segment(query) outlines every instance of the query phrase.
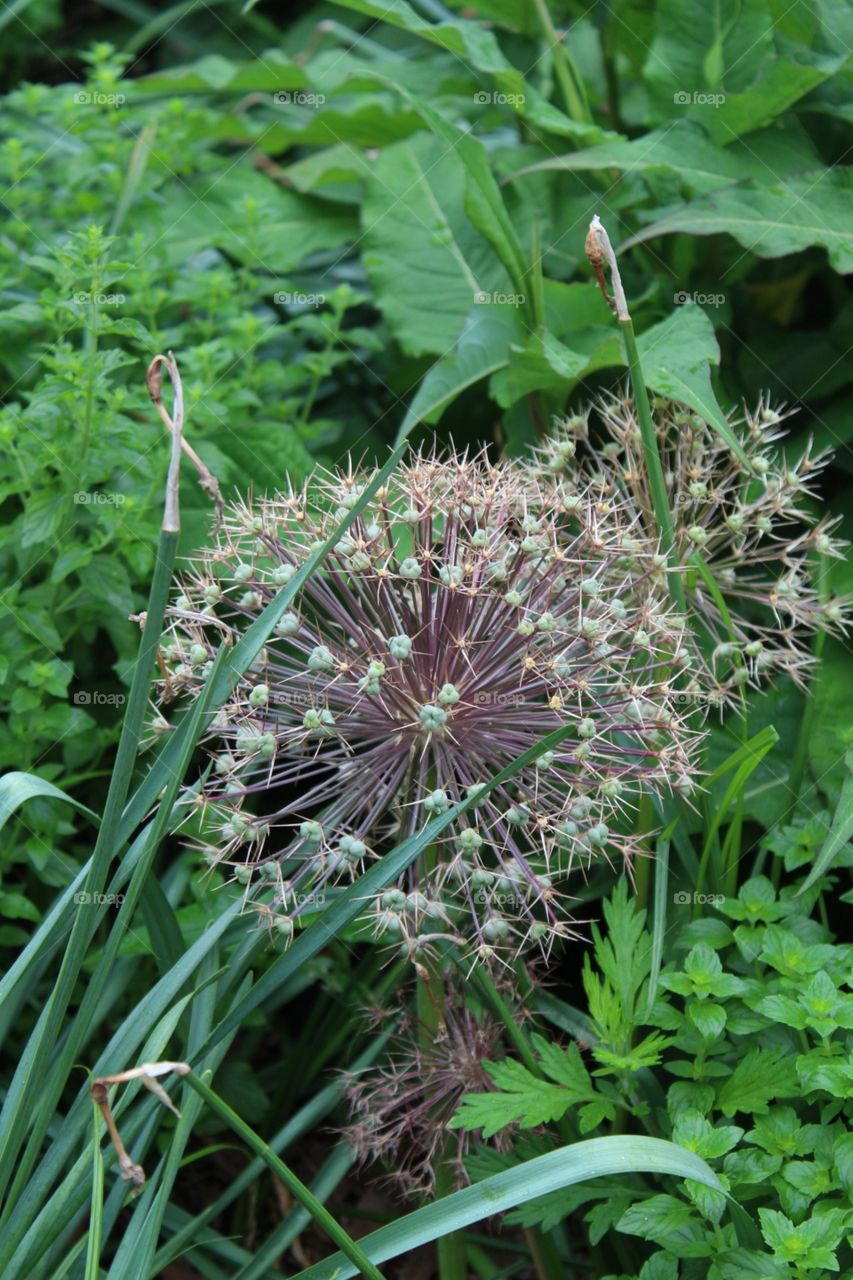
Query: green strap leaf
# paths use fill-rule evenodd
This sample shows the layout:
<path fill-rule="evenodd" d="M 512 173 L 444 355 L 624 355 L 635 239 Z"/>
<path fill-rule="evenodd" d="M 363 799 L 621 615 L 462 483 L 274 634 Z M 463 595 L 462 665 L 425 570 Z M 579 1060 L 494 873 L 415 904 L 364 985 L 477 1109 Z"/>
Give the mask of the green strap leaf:
<path fill-rule="evenodd" d="M 0 830 L 16 810 L 30 799 L 41 797 L 56 799 L 70 804 L 88 817 L 97 825 L 99 819 L 93 811 L 51 783 L 31 773 L 14 771 L 0 777 Z"/>
<path fill-rule="evenodd" d="M 697 1155 L 673 1143 L 649 1137 L 619 1135 L 583 1141 L 534 1158 L 426 1206 L 363 1238 L 359 1243 L 373 1262 L 381 1263 L 533 1199 L 592 1178 L 642 1172 L 686 1178 L 727 1194 L 710 1166 Z M 347 1280 L 358 1273 L 340 1253 L 299 1273 L 293 1280 Z M 729 1205 L 740 1243 L 760 1248 L 760 1237 L 741 1208 L 729 1197 Z"/>

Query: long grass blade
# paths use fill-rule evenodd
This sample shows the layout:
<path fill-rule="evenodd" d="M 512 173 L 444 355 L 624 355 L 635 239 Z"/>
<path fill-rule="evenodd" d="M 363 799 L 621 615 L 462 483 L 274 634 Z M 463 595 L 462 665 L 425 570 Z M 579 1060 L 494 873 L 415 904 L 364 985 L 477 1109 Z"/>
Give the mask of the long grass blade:
<path fill-rule="evenodd" d="M 668 1141 L 649 1137 L 620 1135 L 586 1140 L 529 1160 L 405 1216 L 365 1237 L 360 1243 L 368 1255 L 380 1264 L 478 1222 L 541 1196 L 593 1178 L 639 1172 L 686 1178 L 726 1194 L 713 1169 L 697 1155 Z M 346 1280 L 357 1273 L 340 1253 L 299 1273 L 293 1280 Z M 741 1208 L 727 1195 L 727 1200 L 741 1244 L 754 1246 L 761 1238 Z"/>

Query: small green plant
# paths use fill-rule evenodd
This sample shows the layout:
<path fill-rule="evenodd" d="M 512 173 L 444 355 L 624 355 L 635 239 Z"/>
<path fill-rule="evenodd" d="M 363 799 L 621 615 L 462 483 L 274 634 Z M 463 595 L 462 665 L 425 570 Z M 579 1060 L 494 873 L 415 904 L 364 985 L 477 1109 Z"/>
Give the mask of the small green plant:
<path fill-rule="evenodd" d="M 537 1033 L 531 1039 L 538 1069 L 535 1073 L 511 1056 L 486 1065 L 492 1089 L 464 1097 L 452 1126 L 490 1136 L 512 1128 L 521 1154 L 545 1153 L 559 1140 L 545 1128 L 563 1119 L 583 1134 L 620 1131 L 666 1138 L 709 1161 L 724 1188 L 758 1220 L 764 1247 L 745 1249 L 724 1219 L 725 1196 L 687 1180 L 662 1193 L 649 1186 L 587 1188 L 566 1200 L 552 1197 L 518 1211 L 512 1221 L 549 1227 L 569 1212 L 581 1213 L 593 1248 L 609 1229 L 646 1241 L 652 1253 L 630 1273 L 637 1276 L 695 1274 L 729 1280 L 752 1274 L 787 1280 L 801 1280 L 850 1268 L 851 1139 L 847 1122 L 853 1088 L 849 1066 L 853 1012 L 849 988 L 851 947 L 837 941 L 821 918 L 819 890 L 802 893 L 799 882 L 779 892 L 761 875 L 745 880 L 735 899 L 719 897 L 712 912 L 691 923 L 677 893 L 664 945 L 668 961 L 653 981 L 654 936 L 622 881 L 605 907 L 606 932 L 594 931 L 593 957 L 586 956 L 583 978 L 587 1016 L 582 1050 L 577 1038 L 565 1046 Z M 467 1161 L 475 1180 L 513 1164 L 513 1156 L 482 1150 Z M 560 1020 L 559 1001 L 542 1005 Z"/>

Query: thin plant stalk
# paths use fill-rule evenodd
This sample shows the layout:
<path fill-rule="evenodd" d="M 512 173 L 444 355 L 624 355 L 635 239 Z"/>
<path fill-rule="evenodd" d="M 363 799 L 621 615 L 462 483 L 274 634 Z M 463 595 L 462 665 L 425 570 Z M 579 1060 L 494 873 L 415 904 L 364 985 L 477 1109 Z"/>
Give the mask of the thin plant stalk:
<path fill-rule="evenodd" d="M 418 969 L 416 996 L 419 1046 L 424 1053 L 429 1053 L 443 1030 L 445 994 L 443 965 L 441 959 L 434 961 L 426 957 Z M 437 1252 L 439 1280 L 467 1280 L 467 1262 L 464 1240 L 459 1233 L 450 1233 L 437 1241 Z M 433 1170 L 436 1199 L 450 1194 L 455 1190 L 452 1172 L 446 1160 L 446 1144 L 441 1142 L 434 1157 Z M 438 854 L 435 845 L 430 845 L 422 855 L 421 866 L 425 879 L 434 869 Z"/>
<path fill-rule="evenodd" d="M 780 827 L 790 821 L 801 796 L 808 757 L 808 746 L 814 730 L 814 723 L 817 712 L 814 694 L 806 699 L 787 782 L 788 798 L 778 822 Z M 831 578 L 829 561 L 820 556 L 815 573 L 819 598 L 822 604 L 829 600 L 831 591 Z M 817 663 L 822 656 L 826 641 L 826 632 L 822 630 L 816 633 L 811 650 Z M 781 879 L 782 859 L 775 857 L 770 874 L 774 885 L 777 889 Z"/>
<path fill-rule="evenodd" d="M 299 1203 L 306 1209 L 317 1224 L 366 1280 L 384 1280 L 382 1274 L 341 1226 L 330 1212 L 267 1144 L 192 1070 L 184 1076 L 187 1083 L 201 1098 L 264 1162 Z"/>
<path fill-rule="evenodd" d="M 104 1187 L 104 1162 L 100 1144 L 100 1112 L 97 1105 L 93 1105 L 94 1118 L 93 1159 L 93 1177 L 91 1201 L 87 1240 L 87 1247 L 85 1267 L 85 1280 L 99 1280 Z"/>
<path fill-rule="evenodd" d="M 592 221 L 586 241 L 587 257 L 595 270 L 599 285 L 618 322 L 623 338 L 651 492 L 653 506 L 662 548 L 673 571 L 668 576 L 669 589 L 674 603 L 681 613 L 686 612 L 686 601 L 677 561 L 672 517 L 648 394 L 631 318 L 627 305 L 615 254 L 606 231 L 596 214 Z M 613 291 L 613 298 L 608 295 L 603 270 L 605 262 L 610 271 Z"/>
<path fill-rule="evenodd" d="M 534 0 L 534 5 L 545 36 L 553 55 L 555 71 L 565 103 L 567 112 L 577 123 L 589 123 L 592 119 L 582 80 L 575 62 L 553 24 L 546 0 Z"/>

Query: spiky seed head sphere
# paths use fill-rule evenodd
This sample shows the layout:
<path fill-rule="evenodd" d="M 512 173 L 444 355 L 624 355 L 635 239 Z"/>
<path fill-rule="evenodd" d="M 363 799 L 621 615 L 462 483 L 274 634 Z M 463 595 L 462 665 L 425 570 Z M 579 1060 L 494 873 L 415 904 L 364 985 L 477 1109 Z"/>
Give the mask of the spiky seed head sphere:
<path fill-rule="evenodd" d="M 223 860 L 253 890 L 271 894 L 277 927 L 286 940 L 306 907 L 437 814 L 478 792 L 486 780 L 553 730 L 571 725 L 574 731 L 559 747 L 499 786 L 444 831 L 427 866 L 419 864 L 365 908 L 376 934 L 403 947 L 414 958 L 438 934 L 464 938 L 482 958 L 567 931 L 558 898 L 571 867 L 633 849 L 626 819 L 639 790 L 690 789 L 690 752 L 695 737 L 680 720 L 673 679 L 686 663 L 682 626 L 659 604 L 638 603 L 635 579 L 654 570 L 655 551 L 612 511 L 606 520 L 586 495 L 537 494 L 517 469 L 451 457 L 419 456 L 401 470 L 350 528 L 304 590 L 207 735 L 214 766 L 205 790 L 208 857 Z M 219 640 L 234 641 L 353 507 L 372 475 L 349 473 L 317 476 L 304 490 L 234 507 L 227 515 L 216 546 L 198 560 L 174 607 L 166 648 L 169 690 L 199 694 Z"/>
<path fill-rule="evenodd" d="M 492 1082 L 483 1064 L 497 1056 L 503 1028 L 486 1015 L 475 1016 L 458 991 L 450 991 L 444 1002 L 443 1024 L 433 1043 L 421 1044 L 415 1027 L 404 1025 L 394 1038 L 386 1065 L 351 1075 L 345 1092 L 351 1119 L 343 1134 L 362 1163 L 381 1162 L 388 1171 L 386 1180 L 407 1195 L 432 1197 L 435 1193 L 435 1170 L 439 1154 L 452 1165 L 457 1186 L 468 1182 L 463 1162 L 472 1140 L 469 1132 L 448 1133 L 448 1127 L 464 1094 L 488 1091 Z M 498 1135 L 491 1142 L 500 1149 L 506 1140 Z"/>
<path fill-rule="evenodd" d="M 831 536 L 837 521 L 819 520 L 805 503 L 829 455 L 812 456 L 809 448 L 792 464 L 775 446 L 785 414 L 761 400 L 755 412 L 729 424 L 743 448 L 746 464 L 714 428 L 691 410 L 659 397 L 652 405 L 674 527 L 675 544 L 687 601 L 696 625 L 692 630 L 696 676 L 691 690 L 702 702 L 723 705 L 736 700 L 742 688 L 784 671 L 801 685 L 811 663 L 810 638 L 817 629 L 844 630 L 848 616 L 844 600 L 822 602 L 811 583 L 813 555 L 841 557 L 845 545 Z M 589 412 L 564 420 L 536 454 L 530 470 L 539 485 L 547 478 L 565 488 L 599 486 L 606 498 L 627 506 L 647 532 L 657 527 L 634 402 L 628 392 L 601 400 L 595 407 L 606 439 L 602 445 L 590 446 Z M 697 567 L 697 556 L 708 567 L 720 591 L 715 594 Z"/>

